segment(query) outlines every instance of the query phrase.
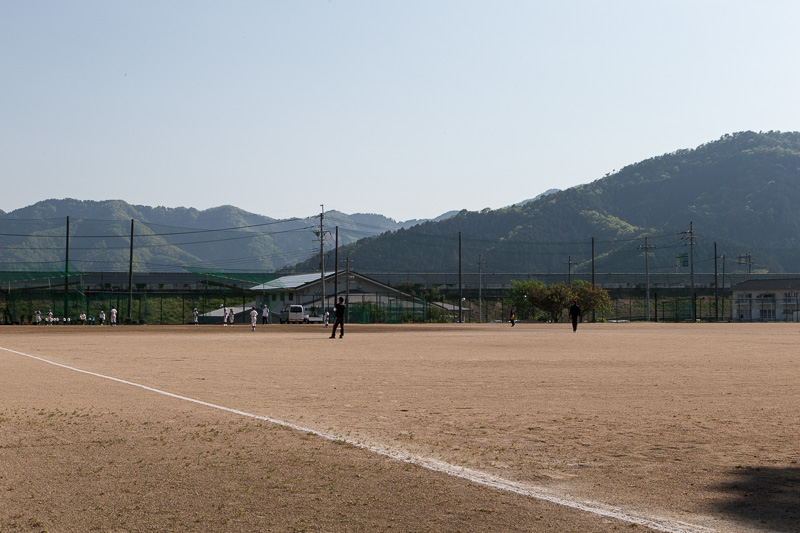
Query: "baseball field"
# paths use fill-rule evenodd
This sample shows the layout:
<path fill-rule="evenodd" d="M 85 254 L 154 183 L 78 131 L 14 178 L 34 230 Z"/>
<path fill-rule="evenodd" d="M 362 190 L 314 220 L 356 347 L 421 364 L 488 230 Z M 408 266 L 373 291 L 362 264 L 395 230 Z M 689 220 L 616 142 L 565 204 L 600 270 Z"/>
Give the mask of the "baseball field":
<path fill-rule="evenodd" d="M 347 325 L 344 338 L 328 339 L 330 330 L 318 325 L 218 326 L 5 326 L 0 329 L 0 531 L 664 531 L 800 531 L 800 329 L 797 324 L 581 324 L 575 334 L 569 324 Z"/>

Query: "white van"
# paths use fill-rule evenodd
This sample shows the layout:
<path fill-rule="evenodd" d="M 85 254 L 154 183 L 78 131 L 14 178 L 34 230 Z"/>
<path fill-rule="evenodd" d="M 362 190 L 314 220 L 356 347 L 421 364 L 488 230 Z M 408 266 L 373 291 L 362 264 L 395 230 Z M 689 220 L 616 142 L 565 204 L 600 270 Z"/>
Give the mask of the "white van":
<path fill-rule="evenodd" d="M 308 316 L 303 305 L 286 305 L 279 314 L 279 321 L 281 324 L 286 323 L 308 323 Z"/>
<path fill-rule="evenodd" d="M 281 324 L 286 323 L 323 323 L 323 317 L 320 316 L 315 312 L 314 316 L 310 316 L 309 310 L 307 310 L 304 306 L 296 304 L 291 305 L 286 305 L 277 316 Z M 314 310 L 313 306 L 311 309 Z"/>

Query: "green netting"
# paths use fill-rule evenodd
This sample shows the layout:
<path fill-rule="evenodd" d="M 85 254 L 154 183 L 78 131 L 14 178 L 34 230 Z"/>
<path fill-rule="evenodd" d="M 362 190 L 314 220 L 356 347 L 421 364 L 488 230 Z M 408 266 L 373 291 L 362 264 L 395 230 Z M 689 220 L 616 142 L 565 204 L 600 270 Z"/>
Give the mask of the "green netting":
<path fill-rule="evenodd" d="M 3 267 L 9 265 L 1 262 L 0 263 L 0 283 L 31 281 L 58 278 L 62 278 L 66 276 L 79 276 L 85 273 L 78 269 L 71 263 L 67 267 L 63 261 L 61 262 L 33 263 L 13 263 L 13 269 L 7 270 Z"/>
<path fill-rule="evenodd" d="M 184 270 L 191 273 L 228 280 L 253 283 L 254 285 L 266 283 L 278 278 L 280 275 L 270 272 L 263 272 L 241 271 L 230 270 L 224 271 L 196 267 L 190 268 L 184 266 Z"/>
<path fill-rule="evenodd" d="M 427 322 L 438 317 L 431 317 L 430 307 L 425 300 L 408 299 L 398 299 L 387 293 L 375 295 L 376 301 L 358 301 L 357 295 L 350 300 L 347 310 L 347 321 L 354 323 L 384 323 L 391 324 L 398 323 Z"/>
<path fill-rule="evenodd" d="M 41 288 L 20 290 L 0 294 L 0 308 L 2 312 L 2 323 L 33 324 L 37 308 L 44 314 L 49 310 L 53 311 L 58 324 L 78 324 L 78 318 L 81 312 L 85 312 L 88 325 L 97 324 L 100 311 L 105 311 L 107 318 L 112 305 L 119 311 L 118 320 L 120 324 L 191 324 L 193 308 L 197 308 L 200 315 L 199 324 L 214 323 L 217 318 L 203 316 L 225 305 L 242 314 L 252 306 L 252 297 L 242 294 L 242 290 L 222 290 L 174 292 L 154 291 L 130 293 L 123 291 L 88 291 L 76 287 L 68 293 L 62 287 L 58 289 Z M 249 314 L 245 318 L 249 323 Z"/>

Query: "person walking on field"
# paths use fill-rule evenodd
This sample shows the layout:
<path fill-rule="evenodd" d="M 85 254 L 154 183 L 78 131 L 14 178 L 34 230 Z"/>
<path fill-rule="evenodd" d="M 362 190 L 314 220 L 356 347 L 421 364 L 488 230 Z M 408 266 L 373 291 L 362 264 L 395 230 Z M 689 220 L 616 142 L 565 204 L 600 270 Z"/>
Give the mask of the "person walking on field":
<path fill-rule="evenodd" d="M 511 307 L 510 312 L 510 316 L 509 318 L 512 328 L 515 324 L 515 311 L 513 307 Z"/>
<path fill-rule="evenodd" d="M 250 311 L 251 321 L 252 331 L 255 331 L 257 322 L 258 322 L 258 311 L 257 311 L 255 306 L 253 306 L 251 312 Z"/>
<path fill-rule="evenodd" d="M 264 325 L 268 324 L 269 316 L 269 309 L 266 304 L 263 304 L 262 317 L 262 325 Z"/>
<path fill-rule="evenodd" d="M 581 308 L 578 304 L 577 299 L 572 301 L 573 303 L 569 310 L 569 315 L 571 319 L 573 328 L 573 332 L 576 332 L 578 323 L 582 316 Z"/>
<path fill-rule="evenodd" d="M 342 338 L 344 333 L 344 328 L 343 326 L 344 322 L 345 306 L 343 297 L 339 297 L 338 302 L 334 307 L 335 317 L 333 325 L 333 329 L 330 338 L 335 338 L 336 330 L 338 325 L 340 328 L 340 333 L 339 338 Z"/>

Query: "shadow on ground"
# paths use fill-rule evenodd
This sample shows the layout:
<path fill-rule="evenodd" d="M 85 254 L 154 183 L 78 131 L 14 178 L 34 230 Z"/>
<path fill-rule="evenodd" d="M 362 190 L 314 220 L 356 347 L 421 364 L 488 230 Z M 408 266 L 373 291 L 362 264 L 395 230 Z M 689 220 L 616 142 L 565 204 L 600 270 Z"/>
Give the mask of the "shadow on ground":
<path fill-rule="evenodd" d="M 728 495 L 718 506 L 718 510 L 743 526 L 757 530 L 784 532 L 800 532 L 800 467 L 783 468 L 763 467 L 738 467 L 729 472 L 732 481 L 715 487 Z"/>

